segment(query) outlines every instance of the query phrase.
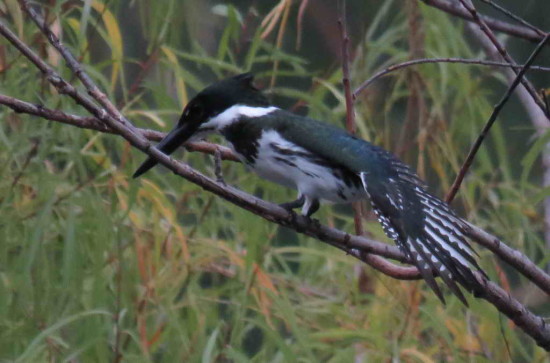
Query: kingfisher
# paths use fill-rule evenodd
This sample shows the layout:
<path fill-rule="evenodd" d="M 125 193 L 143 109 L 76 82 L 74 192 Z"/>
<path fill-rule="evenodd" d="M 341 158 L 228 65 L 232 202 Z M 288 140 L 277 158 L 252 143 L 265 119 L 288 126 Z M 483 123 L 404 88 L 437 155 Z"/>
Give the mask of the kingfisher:
<path fill-rule="evenodd" d="M 250 73 L 244 73 L 214 83 L 197 94 L 186 106 L 175 128 L 158 143 L 157 149 L 168 155 L 186 142 L 203 139 L 213 133 L 221 134 L 242 163 L 261 177 L 298 191 L 296 200 L 280 205 L 290 211 L 299 207 L 303 215 L 309 218 L 320 208 L 320 202 L 347 203 L 368 199 L 386 235 L 394 241 L 400 249 L 419 270 L 423 278 L 441 301 L 445 304 L 445 299 L 435 279 L 438 275 L 452 292 L 468 307 L 467 302 L 459 286 L 477 295 L 482 287 L 475 275 L 475 270 L 487 277 L 475 259 L 476 253 L 466 240 L 463 222 L 446 203 L 428 192 L 426 185 L 411 168 L 399 160 L 391 153 L 335 126 L 283 110 L 271 104 L 262 92 L 253 84 L 254 76 Z M 133 177 L 139 177 L 158 163 L 150 157 L 137 170 Z"/>

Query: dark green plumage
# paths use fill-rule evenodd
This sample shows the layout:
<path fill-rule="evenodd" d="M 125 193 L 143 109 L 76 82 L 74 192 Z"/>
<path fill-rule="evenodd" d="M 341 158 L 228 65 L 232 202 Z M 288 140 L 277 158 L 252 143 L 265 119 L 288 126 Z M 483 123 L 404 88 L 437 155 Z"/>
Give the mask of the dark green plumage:
<path fill-rule="evenodd" d="M 459 220 L 446 204 L 426 192 L 426 186 L 411 169 L 400 161 L 391 153 L 364 140 L 349 134 L 343 129 L 310 118 L 299 116 L 283 110 L 278 110 L 256 119 L 244 117 L 221 132 L 238 152 L 246 156 L 248 162 L 253 162 L 257 154 L 258 140 L 264 131 L 275 130 L 285 139 L 303 148 L 329 165 L 337 165 L 347 171 L 354 183 L 360 183 L 362 176 L 373 207 L 382 223 L 385 231 L 413 261 L 418 260 L 427 261 L 426 265 L 418 264 L 420 270 L 427 282 L 443 301 L 443 296 L 434 280 L 432 270 L 440 270 L 444 265 L 452 274 L 444 276 L 444 281 L 466 305 L 466 300 L 453 281 L 453 278 L 469 290 L 480 289 L 470 270 L 456 268 L 452 258 L 442 249 L 437 246 L 421 242 L 426 240 L 426 215 L 423 211 L 427 208 L 422 202 L 421 197 L 432 199 L 442 211 L 443 218 L 457 230 L 446 231 L 467 246 L 467 242 L 463 239 Z M 481 271 L 475 260 L 468 252 L 457 249 L 467 261 Z M 430 255 L 438 255 L 438 262 L 431 261 Z"/>
<path fill-rule="evenodd" d="M 302 207 L 302 213 L 309 217 L 318 209 L 320 200 L 342 203 L 348 203 L 368 196 L 376 214 L 385 231 L 418 268 L 424 278 L 440 299 L 445 301 L 434 278 L 435 274 L 439 275 L 455 295 L 467 305 L 457 283 L 470 291 L 477 292 L 482 288 L 474 274 L 473 269 L 483 273 L 473 256 L 474 252 L 464 238 L 463 223 L 446 204 L 426 191 L 426 186 L 409 167 L 401 162 L 389 152 L 366 141 L 349 134 L 343 129 L 270 106 L 266 98 L 252 83 L 253 76 L 247 73 L 219 81 L 206 88 L 193 98 L 186 107 L 177 125 L 156 147 L 169 154 L 178 146 L 195 137 L 203 137 L 211 133 L 221 133 L 245 163 L 261 177 L 298 190 L 297 201 L 283 204 L 286 209 Z M 134 173 L 135 178 L 155 165 L 156 161 L 150 158 Z"/>

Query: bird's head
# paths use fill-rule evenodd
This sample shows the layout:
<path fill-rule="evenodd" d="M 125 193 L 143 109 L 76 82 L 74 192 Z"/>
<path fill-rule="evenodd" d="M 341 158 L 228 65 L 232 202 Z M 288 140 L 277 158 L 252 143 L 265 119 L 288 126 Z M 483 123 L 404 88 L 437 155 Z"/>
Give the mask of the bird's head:
<path fill-rule="evenodd" d="M 156 148 L 168 155 L 175 151 L 178 147 L 190 140 L 202 138 L 211 133 L 218 131 L 236 119 L 243 107 L 249 110 L 263 110 L 269 108 L 269 102 L 262 92 L 253 85 L 253 74 L 245 73 L 216 82 L 209 86 L 196 95 L 186 106 L 175 128 L 159 142 Z M 156 159 L 149 158 L 134 173 L 133 178 L 139 177 L 157 164 Z"/>

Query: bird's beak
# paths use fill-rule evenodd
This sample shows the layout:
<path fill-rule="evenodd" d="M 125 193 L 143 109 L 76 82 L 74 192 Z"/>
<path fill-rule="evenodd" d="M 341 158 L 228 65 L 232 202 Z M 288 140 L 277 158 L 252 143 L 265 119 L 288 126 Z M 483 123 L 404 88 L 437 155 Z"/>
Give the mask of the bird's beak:
<path fill-rule="evenodd" d="M 188 122 L 181 122 L 155 146 L 156 148 L 164 153 L 164 154 L 169 155 L 191 138 L 198 128 L 196 123 Z M 133 178 L 137 178 L 155 166 L 159 162 L 150 156 L 136 171 L 133 175 Z"/>

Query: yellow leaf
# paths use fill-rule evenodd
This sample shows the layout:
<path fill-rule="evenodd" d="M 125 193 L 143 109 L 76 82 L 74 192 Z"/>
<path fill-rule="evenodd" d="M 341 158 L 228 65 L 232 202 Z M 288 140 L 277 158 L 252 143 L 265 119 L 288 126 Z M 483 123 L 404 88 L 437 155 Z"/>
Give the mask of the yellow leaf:
<path fill-rule="evenodd" d="M 123 55 L 123 47 L 121 33 L 116 19 L 103 3 L 97 0 L 93 0 L 92 6 L 101 16 L 102 20 L 105 25 L 108 37 L 108 43 L 111 48 L 113 64 L 112 63 L 111 84 L 111 91 L 114 90 L 121 67 Z"/>
<path fill-rule="evenodd" d="M 152 121 L 156 124 L 164 128 L 167 124 L 160 118 L 156 112 L 144 110 L 133 110 L 126 113 L 128 117 L 135 116 L 135 115 L 142 116 L 146 117 Z"/>
<path fill-rule="evenodd" d="M 17 30 L 17 34 L 19 38 L 24 38 L 24 33 L 23 28 L 25 21 L 20 7 L 18 4 L 17 0 L 6 0 L 4 5 L 8 8 L 1 9 L 9 14 L 6 14 L 11 17 L 14 23 Z"/>
<path fill-rule="evenodd" d="M 139 195 L 146 198 L 150 200 L 154 203 L 156 211 L 162 216 L 167 219 L 170 225 L 175 225 L 175 218 L 173 211 L 170 207 L 172 204 L 168 202 L 162 190 L 155 184 L 147 179 L 143 179 L 141 180 L 143 187 L 139 192 Z"/>
<path fill-rule="evenodd" d="M 182 229 L 178 224 L 174 224 L 174 229 L 178 240 L 180 241 L 181 245 L 183 260 L 187 263 L 190 259 L 190 254 L 188 246 L 187 239 L 184 234 Z"/>
<path fill-rule="evenodd" d="M 76 35 L 80 32 L 80 23 L 78 19 L 72 18 L 68 18 L 66 21 L 68 25 L 72 28 Z M 86 38 L 84 37 L 83 36 L 80 42 L 80 48 L 81 52 L 84 52 L 88 47 L 88 43 Z"/>
<path fill-rule="evenodd" d="M 422 361 L 420 362 L 431 363 L 435 362 L 430 357 L 414 348 L 406 348 L 401 350 L 401 354 L 403 357 L 406 356 L 410 356 Z"/>
<path fill-rule="evenodd" d="M 476 337 L 469 333 L 465 321 L 451 318 L 447 317 L 445 320 L 445 325 L 449 331 L 450 331 L 454 338 L 455 345 L 460 347 L 464 350 L 469 351 L 478 351 L 481 349 L 478 341 Z"/>
<path fill-rule="evenodd" d="M 184 80 L 177 58 L 174 52 L 168 47 L 162 45 L 161 50 L 166 56 L 168 60 L 173 66 L 174 71 L 176 79 L 176 88 L 178 95 L 178 100 L 181 100 L 180 108 L 183 108 L 183 105 L 186 105 L 188 101 L 188 97 L 186 91 Z"/>
<path fill-rule="evenodd" d="M 270 277 L 262 270 L 260 266 L 255 263 L 254 264 L 254 272 L 256 276 L 256 278 L 260 285 L 270 290 L 276 294 L 277 294 L 277 292 L 273 283 Z"/>

